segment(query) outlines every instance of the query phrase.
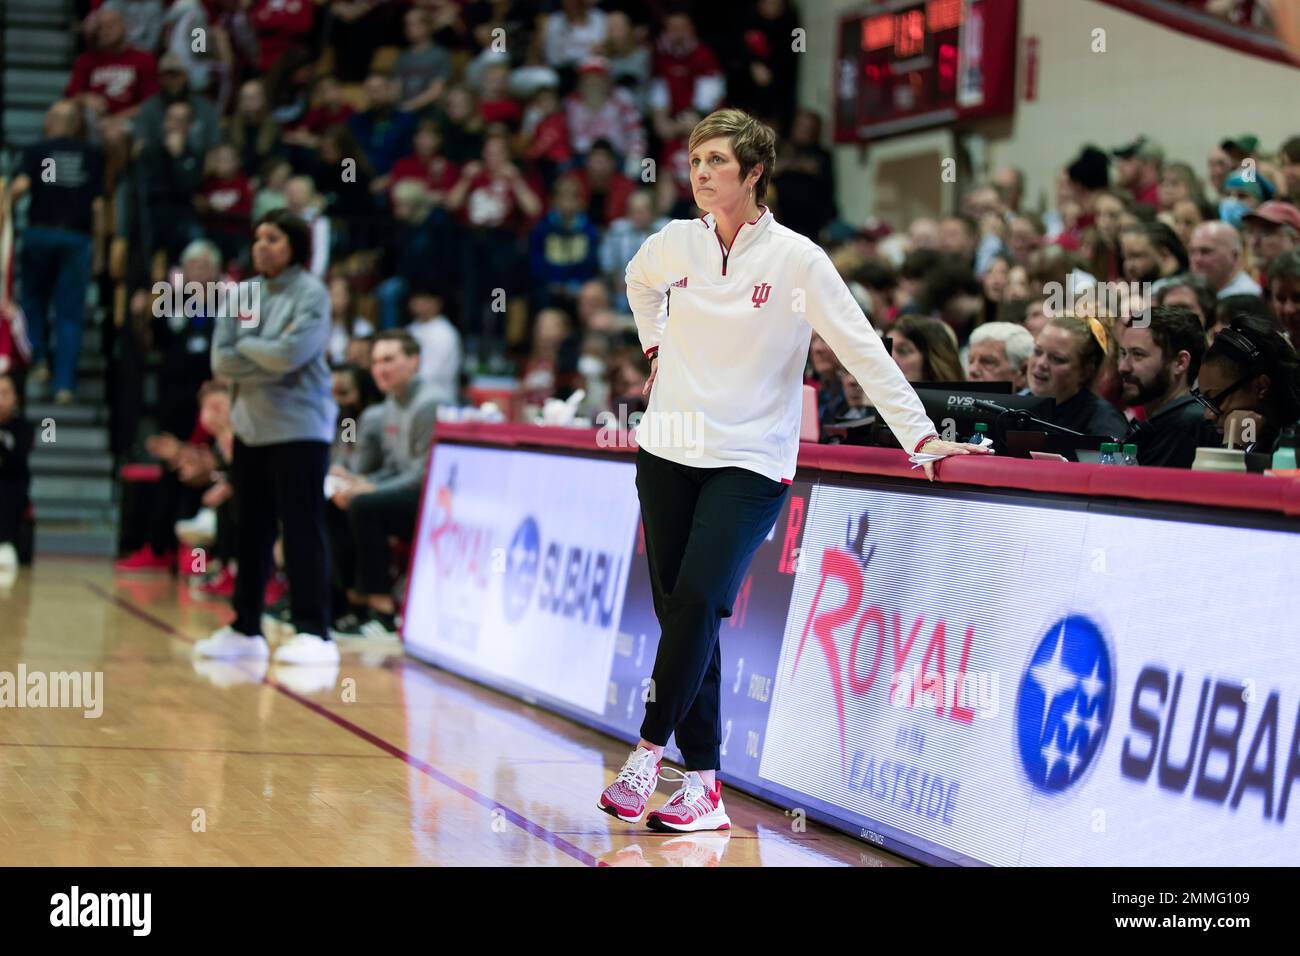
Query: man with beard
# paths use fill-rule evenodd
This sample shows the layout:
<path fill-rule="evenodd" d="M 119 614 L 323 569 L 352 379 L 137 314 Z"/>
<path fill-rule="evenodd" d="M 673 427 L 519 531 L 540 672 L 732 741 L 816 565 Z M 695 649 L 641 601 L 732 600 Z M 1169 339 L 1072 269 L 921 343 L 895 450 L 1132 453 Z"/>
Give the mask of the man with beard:
<path fill-rule="evenodd" d="M 1198 445 L 1208 443 L 1202 408 L 1190 393 L 1190 384 L 1195 381 L 1205 349 L 1204 331 L 1194 312 L 1186 307 L 1154 307 L 1146 325 L 1139 321 L 1118 327 L 1120 377 L 1124 404 L 1143 407 L 1145 420 L 1132 423 L 1126 441 L 1137 443 L 1139 464 L 1145 466 L 1191 468 Z"/>

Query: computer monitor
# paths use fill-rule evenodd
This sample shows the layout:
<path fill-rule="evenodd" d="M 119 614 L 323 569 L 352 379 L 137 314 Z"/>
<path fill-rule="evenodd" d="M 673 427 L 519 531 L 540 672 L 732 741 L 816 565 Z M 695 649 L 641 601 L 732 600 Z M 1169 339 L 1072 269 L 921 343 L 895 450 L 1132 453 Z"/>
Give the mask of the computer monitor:
<path fill-rule="evenodd" d="M 1000 394 L 990 398 L 989 393 L 971 389 L 969 385 L 978 383 L 959 383 L 959 388 L 933 388 L 926 384 L 917 384 L 914 388 L 940 436 L 953 436 L 953 440 L 967 441 L 974 432 L 974 425 L 980 421 L 988 425 L 988 434 L 998 451 L 1006 451 L 1006 431 L 1030 426 L 1015 422 L 1014 416 L 1005 415 L 979 403 L 987 400 L 1012 411 L 1023 411 L 1034 418 L 1051 422 L 1054 416 L 1055 402 L 1052 398 L 1029 395 Z"/>

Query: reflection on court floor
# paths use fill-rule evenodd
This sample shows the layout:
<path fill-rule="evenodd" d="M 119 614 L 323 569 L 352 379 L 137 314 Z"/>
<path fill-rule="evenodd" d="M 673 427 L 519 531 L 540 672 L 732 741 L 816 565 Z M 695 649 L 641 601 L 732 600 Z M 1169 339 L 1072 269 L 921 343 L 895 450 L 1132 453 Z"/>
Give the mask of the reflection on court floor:
<path fill-rule="evenodd" d="M 893 866 L 905 862 L 812 823 L 804 831 L 780 808 L 727 791 L 731 833 L 675 835 L 624 826 L 595 810 L 595 799 L 626 757 L 627 745 L 402 656 L 397 645 L 347 644 L 338 670 L 215 663 L 195 667 L 189 647 L 230 617 L 222 603 L 197 599 L 170 577 L 116 578 L 107 562 L 43 558 L 0 595 L 0 675 L 46 676 L 46 697 L 5 698 L 0 727 L 0 865 L 582 865 L 589 866 L 848 865 Z M 54 706 L 53 687 L 70 695 L 70 674 L 99 675 L 100 697 L 95 707 Z"/>

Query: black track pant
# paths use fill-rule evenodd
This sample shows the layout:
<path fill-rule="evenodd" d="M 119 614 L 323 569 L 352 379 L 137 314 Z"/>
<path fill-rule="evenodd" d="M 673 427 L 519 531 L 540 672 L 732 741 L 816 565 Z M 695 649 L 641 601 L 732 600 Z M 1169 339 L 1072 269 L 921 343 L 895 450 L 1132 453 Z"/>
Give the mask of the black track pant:
<path fill-rule="evenodd" d="M 357 558 L 356 589 L 367 595 L 392 595 L 393 585 L 388 537 L 392 535 L 409 542 L 415 533 L 421 494 L 419 485 L 387 491 L 377 491 L 359 495 L 352 499 L 349 510 L 349 519 Z"/>
<path fill-rule="evenodd" d="M 174 554 L 179 546 L 175 533 L 175 524 L 177 520 L 194 518 L 201 504 L 202 490 L 182 484 L 175 471 L 164 469 L 160 479 L 155 487 L 153 503 L 149 519 L 148 542 L 156 555 Z"/>
<path fill-rule="evenodd" d="M 676 464 L 639 449 L 636 482 L 640 500 L 654 604 L 661 631 L 641 733 L 645 740 L 662 746 L 674 732 L 688 771 L 720 768 L 721 717 L 721 657 L 718 633 L 721 619 L 730 616 L 733 602 L 755 552 L 771 529 L 782 507 L 788 486 L 740 467 L 704 468 Z"/>
<path fill-rule="evenodd" d="M 0 544 L 8 543 L 16 545 L 22 521 L 28 506 L 30 478 L 25 476 L 20 478 L 0 478 Z"/>
<path fill-rule="evenodd" d="M 325 529 L 324 481 L 328 466 L 329 446 L 327 442 L 301 441 L 250 447 L 235 438 L 230 475 L 238 505 L 236 556 L 238 565 L 233 606 L 237 615 L 232 627 L 243 634 L 260 634 L 265 584 L 271 571 L 274 543 L 280 528 L 283 532 L 283 547 L 293 625 L 297 631 L 329 639 L 329 555 Z"/>

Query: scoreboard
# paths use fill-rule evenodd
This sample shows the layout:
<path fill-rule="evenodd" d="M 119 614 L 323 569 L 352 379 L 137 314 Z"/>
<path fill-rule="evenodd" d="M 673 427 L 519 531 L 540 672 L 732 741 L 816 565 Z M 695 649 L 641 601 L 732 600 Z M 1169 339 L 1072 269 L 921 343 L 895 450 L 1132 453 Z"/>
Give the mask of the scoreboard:
<path fill-rule="evenodd" d="M 859 142 L 951 124 L 963 120 L 1010 114 L 1013 109 L 1018 0 L 872 0 L 861 12 L 841 18 L 835 84 L 835 142 Z"/>

